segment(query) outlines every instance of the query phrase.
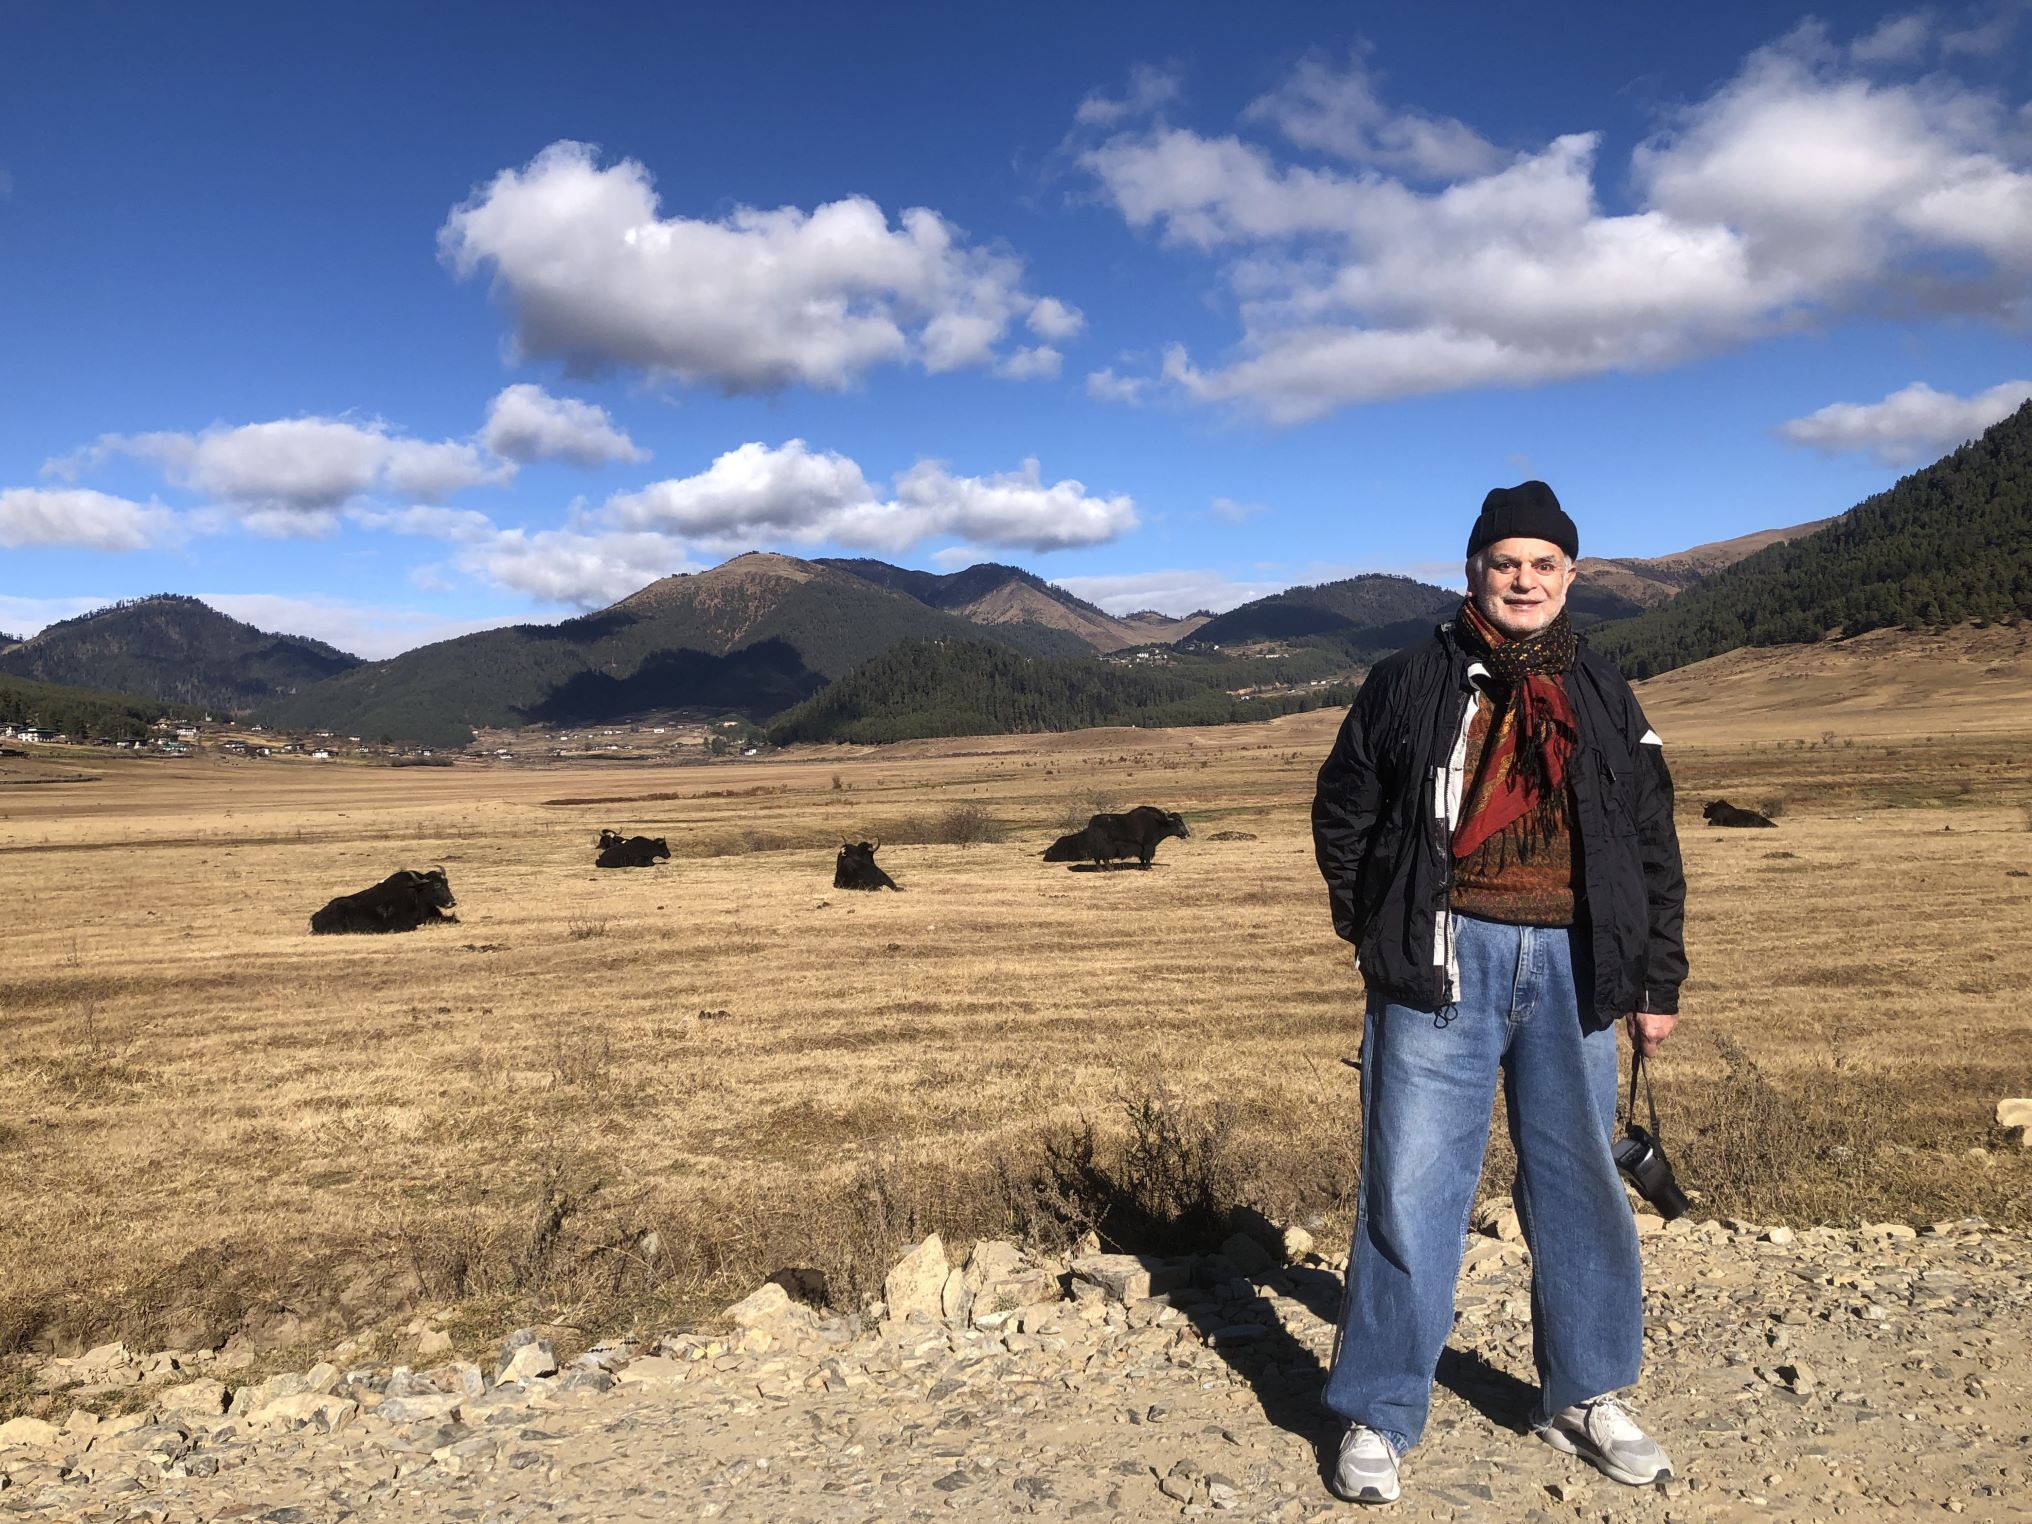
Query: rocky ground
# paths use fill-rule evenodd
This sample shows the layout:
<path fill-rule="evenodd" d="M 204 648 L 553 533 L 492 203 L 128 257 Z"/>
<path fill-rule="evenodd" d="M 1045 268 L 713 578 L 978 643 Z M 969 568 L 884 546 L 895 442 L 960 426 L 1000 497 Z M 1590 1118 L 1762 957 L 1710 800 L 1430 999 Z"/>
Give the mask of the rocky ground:
<path fill-rule="evenodd" d="M 1211 1515 L 1292 1523 L 1354 1513 L 1323 1488 L 1336 1434 L 1315 1404 L 1338 1302 L 1337 1262 L 1307 1253 L 1303 1235 L 1235 1237 L 1220 1257 L 1175 1263 L 1099 1255 L 1035 1266 L 1007 1245 L 978 1245 L 962 1270 L 930 1239 L 891 1273 L 888 1302 L 861 1319 L 822 1319 L 768 1286 L 729 1312 L 733 1332 L 600 1346 L 561 1370 L 543 1339 L 518 1334 L 490 1372 L 457 1361 L 428 1370 L 319 1367 L 231 1390 L 199 1357 L 104 1350 L 44 1370 L 52 1391 L 167 1378 L 147 1410 L 104 1421 L 78 1411 L 60 1425 L 25 1417 L 0 1426 L 0 1516 L 113 1520 L 662 1520 L 1149 1519 Z M 1522 1432 L 1531 1389 L 1526 1265 L 1501 1218 L 1472 1243 L 1426 1442 L 1405 1460 L 1402 1519 L 1636 1520 L 2032 1519 L 2032 1241 L 1973 1222 L 1849 1231 L 1647 1221 L 1649 1361 L 1634 1407 L 1676 1458 L 1678 1478 L 1651 1490 L 1623 1488 Z"/>

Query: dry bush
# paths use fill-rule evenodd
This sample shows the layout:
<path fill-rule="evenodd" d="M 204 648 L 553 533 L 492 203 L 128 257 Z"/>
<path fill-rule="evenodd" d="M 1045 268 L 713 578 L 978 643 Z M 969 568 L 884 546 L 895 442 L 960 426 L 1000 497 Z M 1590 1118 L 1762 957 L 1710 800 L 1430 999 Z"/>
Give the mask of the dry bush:
<path fill-rule="evenodd" d="M 608 935 L 609 923 L 605 918 L 583 917 L 572 915 L 567 920 L 566 933 L 569 940 L 576 941 L 596 940 Z"/>
<path fill-rule="evenodd" d="M 1700 1192 L 1705 1207 L 1752 1220 L 1851 1221 L 1868 1212 L 1879 1185 L 1879 1154 L 1887 1139 L 1884 1115 L 1876 1094 L 1879 1083 L 1859 1074 L 1845 1052 L 1844 1034 L 1837 1028 L 1829 1035 L 1827 1051 L 1783 1087 L 1774 1081 L 1736 1039 L 1718 1033 L 1709 1040 L 1724 1065 L 1724 1077 L 1677 1097 L 1677 1114 L 1667 1128 L 1668 1148 L 1683 1186 Z"/>

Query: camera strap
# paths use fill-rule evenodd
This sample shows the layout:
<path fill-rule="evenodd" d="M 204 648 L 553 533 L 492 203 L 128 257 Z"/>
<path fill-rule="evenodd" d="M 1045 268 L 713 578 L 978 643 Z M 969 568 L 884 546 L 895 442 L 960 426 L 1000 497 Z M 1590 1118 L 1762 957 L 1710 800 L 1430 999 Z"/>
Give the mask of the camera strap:
<path fill-rule="evenodd" d="M 1637 1119 L 1636 1105 L 1639 1083 L 1641 1079 L 1650 1122 L 1650 1135 L 1655 1142 L 1660 1139 L 1660 1125 L 1649 1073 L 1644 1068 L 1643 1054 L 1633 1044 L 1633 1052 L 1627 1124 L 1635 1126 Z"/>

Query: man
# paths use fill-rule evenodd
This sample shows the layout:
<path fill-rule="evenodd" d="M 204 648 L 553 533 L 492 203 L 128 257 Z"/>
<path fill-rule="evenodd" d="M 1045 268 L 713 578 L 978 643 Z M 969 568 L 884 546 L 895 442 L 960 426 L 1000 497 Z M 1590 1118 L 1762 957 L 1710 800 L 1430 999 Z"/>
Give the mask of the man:
<path fill-rule="evenodd" d="M 1329 889 L 1335 932 L 1355 945 L 1368 996 L 1362 1067 L 1363 1162 L 1341 1337 L 1323 1401 L 1346 1422 L 1333 1488 L 1349 1501 L 1388 1502 L 1399 1496 L 1398 1458 L 1421 1437 L 1437 1363 L 1452 1324 L 1453 1295 L 1500 1072 L 1518 1163 L 1513 1195 L 1531 1257 L 1533 1355 L 1542 1389 L 1531 1427 L 1548 1442 L 1635 1486 L 1670 1476 L 1670 1461 L 1612 1395 L 1638 1379 L 1642 1338 L 1640 1266 L 1634 1226 L 1611 1150 L 1618 1094 L 1617 1024 L 1648 1057 L 1671 1031 L 1686 967 L 1681 932 L 1684 885 L 1663 751 L 1625 680 L 1574 636 L 1565 613 L 1579 533 L 1549 487 L 1536 481 L 1489 492 L 1468 541 L 1468 596 L 1456 617 L 1370 672 L 1319 775 L 1313 818 L 1317 859 Z"/>

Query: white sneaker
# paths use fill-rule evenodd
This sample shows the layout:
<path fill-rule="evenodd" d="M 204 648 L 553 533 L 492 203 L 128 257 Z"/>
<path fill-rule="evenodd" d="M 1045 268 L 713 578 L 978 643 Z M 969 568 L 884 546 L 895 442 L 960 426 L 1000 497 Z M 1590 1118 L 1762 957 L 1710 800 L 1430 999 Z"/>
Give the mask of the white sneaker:
<path fill-rule="evenodd" d="M 1545 1441 L 1564 1453 L 1579 1456 L 1616 1481 L 1635 1486 L 1647 1485 L 1672 1477 L 1671 1463 L 1662 1448 L 1643 1431 L 1615 1397 L 1605 1396 L 1563 1409 L 1536 1430 Z"/>
<path fill-rule="evenodd" d="M 1396 1453 L 1387 1440 L 1377 1431 L 1356 1423 L 1349 1428 L 1341 1443 L 1331 1486 L 1336 1495 L 1346 1501 L 1373 1504 L 1395 1502 L 1400 1494 Z"/>

